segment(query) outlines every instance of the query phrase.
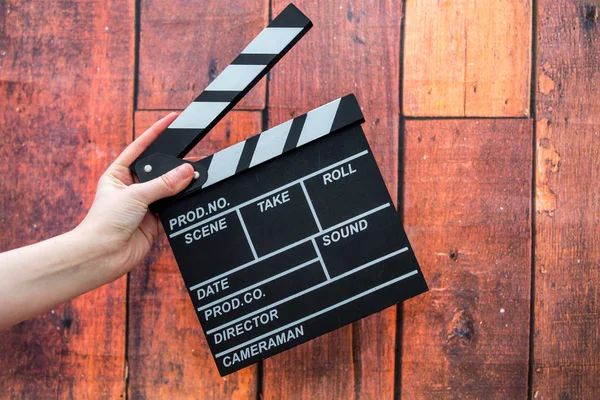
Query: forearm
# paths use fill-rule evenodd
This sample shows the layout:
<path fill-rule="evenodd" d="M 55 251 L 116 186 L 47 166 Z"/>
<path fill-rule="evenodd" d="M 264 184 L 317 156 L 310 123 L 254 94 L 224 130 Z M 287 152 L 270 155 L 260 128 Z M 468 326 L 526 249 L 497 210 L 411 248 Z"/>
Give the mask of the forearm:
<path fill-rule="evenodd" d="M 103 256 L 99 250 L 94 248 L 92 239 L 75 230 L 42 242 L 0 254 L 0 330 L 44 312 L 87 291 L 106 283 L 107 279 L 101 268 Z"/>
<path fill-rule="evenodd" d="M 47 311 L 60 304 L 114 280 L 125 274 L 142 261 L 160 231 L 160 224 L 157 217 L 148 212 L 148 206 L 161 199 L 175 195 L 188 186 L 194 176 L 194 167 L 186 163 L 148 182 L 136 183 L 129 167 L 142 153 L 176 118 L 177 113 L 172 113 L 156 123 L 125 149 L 101 177 L 93 204 L 85 219 L 75 230 L 40 243 L 0 254 L 0 330 Z"/>

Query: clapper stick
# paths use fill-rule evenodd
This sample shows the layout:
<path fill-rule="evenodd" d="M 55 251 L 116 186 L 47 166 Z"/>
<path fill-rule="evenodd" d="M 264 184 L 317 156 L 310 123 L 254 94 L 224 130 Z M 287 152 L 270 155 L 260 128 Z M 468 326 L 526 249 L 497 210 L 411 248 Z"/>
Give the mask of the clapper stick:
<path fill-rule="evenodd" d="M 274 158 L 284 153 L 351 125 L 364 122 L 363 115 L 354 94 L 342 97 L 268 130 L 220 151 L 198 162 L 199 165 L 203 165 L 208 170 L 208 176 L 202 188 L 207 187 L 250 168 Z"/>
<path fill-rule="evenodd" d="M 308 31 L 312 26 L 312 22 L 299 10 L 291 3 L 246 47 L 171 124 L 164 133 L 155 140 L 132 165 L 132 169 L 139 171 L 139 165 L 145 159 L 154 154 L 162 154 L 179 158 L 184 157 L 255 85 Z M 148 175 L 138 174 L 139 179 L 143 181 L 153 178 L 155 174 Z"/>
<path fill-rule="evenodd" d="M 357 100 L 353 94 L 349 94 L 283 123 L 241 142 L 235 144 L 192 164 L 197 172 L 201 172 L 202 176 L 196 179 L 180 194 L 158 202 L 153 206 L 157 209 L 161 208 L 166 204 L 176 202 L 197 190 L 206 188 L 225 179 L 277 157 L 285 153 L 314 141 L 324 136 L 363 122 L 364 118 Z M 161 171 L 173 168 L 184 161 L 157 153 L 144 158 L 145 162 L 137 165 L 136 173 L 140 176 L 155 177 L 159 175 Z M 150 173 L 145 173 L 143 167 L 145 163 L 162 167 Z"/>

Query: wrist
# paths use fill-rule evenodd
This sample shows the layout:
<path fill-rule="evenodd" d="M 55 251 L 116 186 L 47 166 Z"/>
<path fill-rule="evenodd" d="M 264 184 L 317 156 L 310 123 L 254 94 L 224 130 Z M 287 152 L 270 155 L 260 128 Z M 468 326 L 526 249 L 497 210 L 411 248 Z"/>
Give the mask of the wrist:
<path fill-rule="evenodd" d="M 77 226 L 76 228 L 57 237 L 57 245 L 60 250 L 65 252 L 69 258 L 64 264 L 65 268 L 80 268 L 83 266 L 94 263 L 94 261 L 102 257 L 102 253 L 106 253 L 106 251 L 101 250 L 99 246 L 95 245 L 95 241 L 94 239 L 97 235 L 92 232 Z"/>
<path fill-rule="evenodd" d="M 63 265 L 78 282 L 80 280 L 86 291 L 93 289 L 114 280 L 114 278 L 111 273 L 110 262 L 117 250 L 110 242 L 101 238 L 101 233 L 83 226 L 79 226 L 61 236 L 60 250 L 66 249 L 65 254 L 68 254 L 69 259 L 64 261 Z"/>
<path fill-rule="evenodd" d="M 106 265 L 105 258 L 98 250 L 90 236 L 79 230 L 75 230 L 41 242 L 0 254 L 0 305 L 6 312 L 0 319 L 0 328 L 8 326 L 48 310 L 56 305 L 72 299 L 107 282 L 109 278 L 102 265 Z"/>

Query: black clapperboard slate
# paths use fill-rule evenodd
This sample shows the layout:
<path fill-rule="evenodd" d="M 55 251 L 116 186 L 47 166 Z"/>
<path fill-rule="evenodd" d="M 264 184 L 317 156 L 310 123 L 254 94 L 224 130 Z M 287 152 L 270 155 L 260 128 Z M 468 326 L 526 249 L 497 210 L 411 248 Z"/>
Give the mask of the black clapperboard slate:
<path fill-rule="evenodd" d="M 195 179 L 181 194 L 152 205 L 159 214 L 220 374 L 226 375 L 428 290 L 426 284 L 396 212 L 362 128 L 363 116 L 355 96 L 347 95 L 194 163 Z M 148 181 L 187 161 L 182 159 L 190 150 L 312 26 L 310 20 L 292 4 L 279 14 L 131 166 L 141 181 Z"/>

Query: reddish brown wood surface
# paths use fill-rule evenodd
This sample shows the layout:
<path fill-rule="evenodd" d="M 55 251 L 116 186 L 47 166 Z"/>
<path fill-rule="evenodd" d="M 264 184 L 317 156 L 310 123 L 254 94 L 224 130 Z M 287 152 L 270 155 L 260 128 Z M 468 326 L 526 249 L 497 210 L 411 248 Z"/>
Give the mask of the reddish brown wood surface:
<path fill-rule="evenodd" d="M 402 21 L 402 2 L 363 0 L 317 2 L 300 0 L 296 4 L 313 20 L 315 27 L 272 71 L 270 83 L 261 82 L 238 107 L 247 109 L 228 116 L 192 154 L 205 156 L 260 131 L 265 120 L 270 127 L 352 91 L 356 94 L 368 121 L 363 125 L 393 199 L 401 180 L 405 226 L 432 291 L 405 303 L 398 333 L 394 307 L 300 346 L 225 378 L 219 377 L 165 237 L 157 243 L 145 263 L 131 272 L 128 297 L 124 278 L 0 334 L 0 398 L 234 398 L 238 399 L 325 398 L 472 398 L 595 399 L 600 397 L 600 336 L 599 329 L 600 241 L 599 168 L 600 135 L 600 3 L 595 0 L 541 0 L 536 3 L 535 49 L 531 40 L 532 0 L 464 1 L 406 0 L 406 19 Z M 75 227 L 91 203 L 98 177 L 135 133 L 140 133 L 165 112 L 147 110 L 183 109 L 288 2 L 284 1 L 230 2 L 103 1 L 23 2 L 0 1 L 0 94 L 2 137 L 0 151 L 0 251 L 39 241 Z M 473 117 L 529 117 L 532 51 L 535 58 L 535 121 L 520 119 L 409 120 L 400 129 L 401 97 L 405 116 Z M 399 177 L 399 147 L 403 169 Z M 137 78 L 137 105 L 133 84 Z"/>
<path fill-rule="evenodd" d="M 404 114 L 410 116 L 488 116 L 511 117 L 529 116 L 531 64 L 531 27 L 532 13 L 531 0 L 407 0 L 404 36 L 404 77 L 403 82 Z"/>
<path fill-rule="evenodd" d="M 402 328 L 401 396 L 406 399 L 439 398 L 499 398 L 514 399 L 527 397 L 531 257 L 531 189 L 532 179 L 531 160 L 532 122 L 528 120 L 479 120 L 407 121 L 405 129 L 404 184 L 404 224 L 431 291 L 405 303 Z"/>
<path fill-rule="evenodd" d="M 600 89 L 598 85 L 600 78 L 600 4 L 596 1 L 551 1 L 543 0 L 538 3 L 538 56 L 536 66 L 537 95 L 536 115 L 537 121 L 536 144 L 535 295 L 532 376 L 531 396 L 535 398 L 600 399 L 600 185 Z"/>
<path fill-rule="evenodd" d="M 76 226 L 91 203 L 99 176 L 125 145 L 132 129 L 131 116 L 133 91 L 134 39 L 134 3 L 126 1 L 96 1 L 86 2 L 66 1 L 58 3 L 5 1 L 0 4 L 0 89 L 2 140 L 0 147 L 0 251 L 22 246 L 62 233 Z M 32 320 L 20 324 L 0 334 L 0 398 L 33 399 L 60 398 L 118 398 L 125 395 L 125 289 L 125 280 L 121 279 Z"/>
<path fill-rule="evenodd" d="M 131 272 L 129 288 L 129 344 L 128 349 L 129 371 L 129 394 L 131 399 L 150 398 L 181 399 L 205 399 L 214 398 L 241 399 L 256 398 L 257 382 L 256 365 L 223 378 L 219 375 L 178 268 L 165 236 L 155 246 L 143 265 Z M 261 131 L 261 113 L 237 111 L 230 114 L 198 145 L 190 155 L 204 157 Z M 137 111 L 135 121 L 136 135 L 142 132 L 166 112 Z M 203 268 L 201 259 L 197 268 Z"/>
<path fill-rule="evenodd" d="M 178 0 L 174 1 L 154 0 L 140 1 L 140 28 L 139 75 L 137 109 L 183 109 L 219 74 L 268 23 L 268 1 L 205 1 L 201 2 Z M 265 81 L 263 80 L 239 103 L 238 108 L 251 109 L 263 109 L 265 105 Z"/>
<path fill-rule="evenodd" d="M 401 4 L 394 1 L 373 2 L 369 1 L 333 1 L 323 2 L 297 1 L 296 5 L 312 19 L 315 27 L 280 63 L 273 71 L 269 89 L 269 126 L 274 125 L 348 93 L 356 93 L 368 122 L 363 126 L 392 196 L 396 198 L 398 171 L 397 164 L 399 109 L 399 55 Z M 263 390 L 266 399 L 297 398 L 390 398 L 394 394 L 395 307 L 389 309 L 265 361 Z M 287 1 L 273 1 L 273 16 L 287 5 Z"/>

